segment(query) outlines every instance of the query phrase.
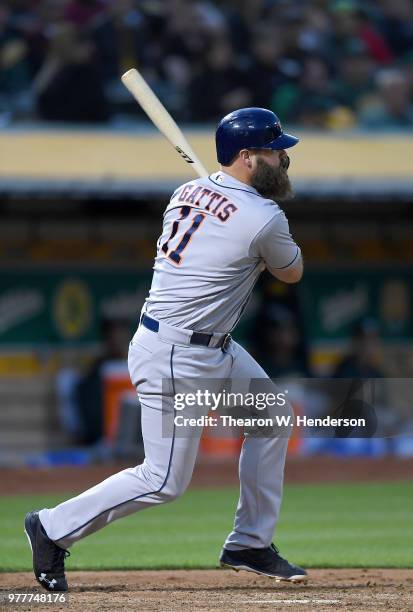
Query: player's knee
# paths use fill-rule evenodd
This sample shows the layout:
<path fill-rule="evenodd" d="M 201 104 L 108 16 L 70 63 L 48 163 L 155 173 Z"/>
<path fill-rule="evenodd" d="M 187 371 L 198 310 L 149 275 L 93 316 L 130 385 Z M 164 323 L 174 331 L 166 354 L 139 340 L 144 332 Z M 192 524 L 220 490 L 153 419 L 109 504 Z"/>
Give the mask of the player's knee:
<path fill-rule="evenodd" d="M 178 472 L 171 466 L 170 470 L 163 471 L 158 469 L 148 461 L 146 460 L 139 467 L 141 476 L 145 479 L 148 485 L 152 490 L 152 495 L 157 497 L 159 503 L 167 503 L 176 499 L 182 495 L 187 488 L 191 478 L 191 474 L 184 474 L 180 471 Z"/>
<path fill-rule="evenodd" d="M 161 497 L 163 502 L 166 503 L 171 502 L 179 498 L 185 491 L 187 487 L 187 483 L 178 481 L 170 480 L 172 481 L 167 481 L 162 489 L 159 493 Z"/>
<path fill-rule="evenodd" d="M 147 486 L 155 495 L 164 489 L 167 478 L 167 470 L 163 471 L 163 470 L 157 468 L 151 464 L 145 459 L 144 461 L 137 469 L 139 476 L 143 478 L 146 482 Z"/>

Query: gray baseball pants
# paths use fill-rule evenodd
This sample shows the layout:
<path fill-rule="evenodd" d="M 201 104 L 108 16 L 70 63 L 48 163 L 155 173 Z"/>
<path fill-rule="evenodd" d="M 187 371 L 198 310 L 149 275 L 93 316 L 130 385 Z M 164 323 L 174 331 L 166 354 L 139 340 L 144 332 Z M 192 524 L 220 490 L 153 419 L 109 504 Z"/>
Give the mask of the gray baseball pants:
<path fill-rule="evenodd" d="M 137 390 L 142 409 L 142 430 L 145 452 L 144 463 L 115 474 L 81 494 L 54 507 L 40 510 L 40 520 L 48 536 L 60 546 L 66 548 L 115 520 L 154 505 L 172 501 L 182 495 L 190 482 L 198 450 L 201 428 L 198 435 L 185 436 L 173 434 L 167 438 L 164 434 L 165 405 L 170 407 L 170 418 L 174 413 L 172 394 L 166 394 L 161 380 L 209 378 L 214 379 L 266 379 L 267 390 L 277 391 L 261 367 L 239 344 L 232 340 L 225 349 L 190 345 L 181 331 L 164 324 L 156 334 L 140 325 L 130 345 L 128 363 L 131 379 Z M 281 506 L 284 467 L 288 441 L 288 436 L 254 437 L 247 434 L 244 439 L 239 462 L 240 494 L 233 530 L 226 539 L 225 547 L 229 549 L 258 548 L 270 546 Z M 197 414 L 206 414 L 208 409 L 202 411 Z"/>

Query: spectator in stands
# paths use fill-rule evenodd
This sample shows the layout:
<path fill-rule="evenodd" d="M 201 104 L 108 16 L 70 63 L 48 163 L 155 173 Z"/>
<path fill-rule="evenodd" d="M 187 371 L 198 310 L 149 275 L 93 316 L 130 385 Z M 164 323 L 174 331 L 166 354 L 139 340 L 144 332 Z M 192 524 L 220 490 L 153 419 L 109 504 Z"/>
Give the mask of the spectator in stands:
<path fill-rule="evenodd" d="M 212 39 L 227 39 L 227 34 L 225 22 L 220 13 L 211 6 L 204 3 L 191 0 L 172 0 L 165 5 L 163 36 L 163 60 L 166 55 L 178 56 L 187 60 L 196 69 L 203 60 Z"/>
<path fill-rule="evenodd" d="M 258 325 L 266 331 L 260 336 L 258 349 L 260 361 L 270 377 L 293 377 L 298 378 L 311 376 L 308 363 L 306 346 L 298 325 L 296 314 L 285 304 L 274 302 L 264 309 L 263 316 L 259 318 Z"/>
<path fill-rule="evenodd" d="M 360 123 L 363 127 L 370 128 L 404 128 L 413 126 L 413 103 L 412 94 L 409 81 L 407 76 L 403 71 L 395 69 L 388 69 L 381 71 L 376 78 L 377 95 L 360 111 Z"/>
<path fill-rule="evenodd" d="M 332 18 L 328 11 L 324 9 L 321 5 L 315 5 L 312 3 L 305 6 L 304 21 L 300 32 L 299 43 L 300 47 L 305 53 L 319 56 L 324 58 L 325 60 L 332 59 L 332 49 L 333 27 Z"/>
<path fill-rule="evenodd" d="M 121 88 L 121 84 L 118 76 L 131 67 L 137 65 L 141 66 L 143 62 L 154 64 L 155 57 L 151 54 L 157 37 L 149 21 L 133 0 L 118 0 L 108 4 L 104 12 L 100 10 L 89 20 L 88 31 L 96 46 L 96 58 L 99 64 L 107 84 L 111 86 Z"/>
<path fill-rule="evenodd" d="M 366 8 L 352 0 L 339 0 L 332 5 L 332 12 L 334 21 L 335 43 L 337 57 L 352 48 L 366 49 L 370 56 L 379 64 L 383 66 L 391 64 L 394 60 L 394 56 L 392 51 L 384 36 L 382 35 L 373 18 L 372 6 L 366 5 Z"/>
<path fill-rule="evenodd" d="M 378 19 L 380 27 L 394 54 L 398 57 L 402 58 L 413 50 L 413 3 L 409 0 L 378 0 L 378 4 L 379 14 Z"/>
<path fill-rule="evenodd" d="M 355 49 L 347 51 L 338 59 L 337 71 L 334 88 L 336 98 L 340 104 L 355 112 L 357 112 L 363 100 L 373 90 L 373 76 L 375 64 L 367 52 L 362 49 Z"/>
<path fill-rule="evenodd" d="M 379 332 L 377 324 L 374 320 L 366 319 L 356 325 L 353 332 L 351 346 L 349 351 L 337 365 L 333 373 L 333 378 L 382 378 L 384 375 L 380 365 L 381 350 Z"/>
<path fill-rule="evenodd" d="M 345 427 L 337 427 L 334 437 L 341 438 L 349 438 L 349 442 L 339 446 L 342 453 L 348 445 L 350 449 L 353 445 L 352 439 L 364 437 L 394 435 L 400 425 L 400 416 L 390 400 L 389 391 L 385 377 L 385 373 L 381 365 L 381 345 L 378 324 L 374 319 L 364 319 L 354 327 L 349 353 L 340 360 L 332 374 L 332 378 L 349 379 L 347 383 L 341 383 L 330 387 L 334 403 L 334 416 L 344 418 L 365 418 L 368 427 L 356 428 L 350 434 Z M 391 440 L 376 445 L 376 441 L 372 438 L 365 447 L 365 452 L 381 452 L 390 451 L 392 446 Z"/>
<path fill-rule="evenodd" d="M 42 119 L 54 121 L 85 122 L 93 123 L 106 121 L 109 115 L 100 72 L 93 60 L 93 48 L 91 42 L 83 37 L 69 23 L 64 23 L 55 27 L 48 55 L 42 67 L 35 80 L 34 87 L 37 99 L 37 105 L 39 114 Z"/>
<path fill-rule="evenodd" d="M 101 326 L 102 334 L 102 348 L 100 353 L 84 376 L 78 383 L 76 392 L 77 406 L 80 423 L 80 441 L 84 444 L 93 444 L 99 441 L 103 435 L 103 384 L 102 371 L 105 364 L 114 361 L 119 361 L 125 367 L 129 346 L 131 327 L 129 322 L 122 319 L 104 319 Z"/>
<path fill-rule="evenodd" d="M 288 82 L 288 76 L 283 73 L 280 67 L 280 56 L 282 48 L 280 40 L 279 32 L 273 28 L 263 28 L 261 27 L 254 32 L 254 36 L 251 47 L 251 63 L 248 70 L 253 76 L 254 83 L 251 89 L 252 97 L 252 105 L 267 108 L 270 106 L 273 93 L 278 90 L 280 86 Z"/>
<path fill-rule="evenodd" d="M 236 54 L 241 57 L 248 55 L 248 50 L 252 42 L 254 31 L 262 25 L 264 8 L 266 4 L 266 0 L 256 0 L 252 2 L 249 0 L 237 0 L 221 3 L 221 7 L 230 39 Z M 268 28 L 268 21 L 266 25 Z"/>
<path fill-rule="evenodd" d="M 66 5 L 64 11 L 64 17 L 69 22 L 80 28 L 83 28 L 91 25 L 93 21 L 101 15 L 105 10 L 105 3 L 101 0 L 69 0 Z"/>
<path fill-rule="evenodd" d="M 292 82 L 282 86 L 275 91 L 272 101 L 272 108 L 289 122 L 298 122 L 308 127 L 324 128 L 328 119 L 328 115 L 337 105 L 329 67 L 322 58 L 309 56 L 303 61 L 301 76 L 297 83 Z"/>
<path fill-rule="evenodd" d="M 248 71 L 238 65 L 229 40 L 222 38 L 214 41 L 201 68 L 190 84 L 190 94 L 192 117 L 195 121 L 215 121 L 220 117 L 230 112 L 235 108 L 251 106 L 252 102 L 251 84 Z"/>
<path fill-rule="evenodd" d="M 0 5 L 0 113 L 6 111 L 11 112 L 19 107 L 19 95 L 29 88 L 30 78 L 28 60 L 28 46 L 24 38 L 17 28 L 13 24 L 10 9 L 6 6 Z"/>

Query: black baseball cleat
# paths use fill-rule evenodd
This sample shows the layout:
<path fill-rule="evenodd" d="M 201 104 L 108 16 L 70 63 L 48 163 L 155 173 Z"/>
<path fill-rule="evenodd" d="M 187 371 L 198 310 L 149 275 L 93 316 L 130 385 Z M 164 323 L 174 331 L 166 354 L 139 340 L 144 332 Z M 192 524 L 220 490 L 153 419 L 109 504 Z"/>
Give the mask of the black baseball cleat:
<path fill-rule="evenodd" d="M 283 581 L 298 582 L 308 580 L 307 572 L 303 569 L 290 563 L 279 555 L 278 550 L 273 543 L 270 547 L 260 549 L 252 548 L 237 550 L 229 550 L 224 548 L 221 554 L 220 561 L 221 567 L 229 567 L 237 571 L 244 570 L 267 576 L 273 578 L 277 581 Z"/>
<path fill-rule="evenodd" d="M 64 565 L 65 558 L 70 555 L 69 551 L 63 549 L 58 546 L 47 536 L 39 518 L 38 512 L 33 511 L 28 513 L 25 518 L 25 531 L 32 551 L 33 559 L 33 569 L 36 579 L 42 587 L 49 591 L 58 592 L 68 590 L 68 584 L 65 576 Z"/>

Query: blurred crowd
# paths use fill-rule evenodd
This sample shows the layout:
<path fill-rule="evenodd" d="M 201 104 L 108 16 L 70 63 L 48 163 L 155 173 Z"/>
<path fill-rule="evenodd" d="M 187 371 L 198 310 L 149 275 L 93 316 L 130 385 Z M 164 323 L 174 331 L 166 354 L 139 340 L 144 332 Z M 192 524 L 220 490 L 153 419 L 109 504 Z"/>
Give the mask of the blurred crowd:
<path fill-rule="evenodd" d="M 122 72 L 136 65 L 177 120 L 196 123 L 211 122 L 235 108 L 245 106 L 263 106 L 273 108 L 285 121 L 313 128 L 337 129 L 361 125 L 367 128 L 401 128 L 413 125 L 413 0 L 181 0 L 2 0 L 0 7 L 0 121 L 3 125 L 19 120 L 37 118 L 47 121 L 114 122 L 140 112 L 118 79 Z"/>

